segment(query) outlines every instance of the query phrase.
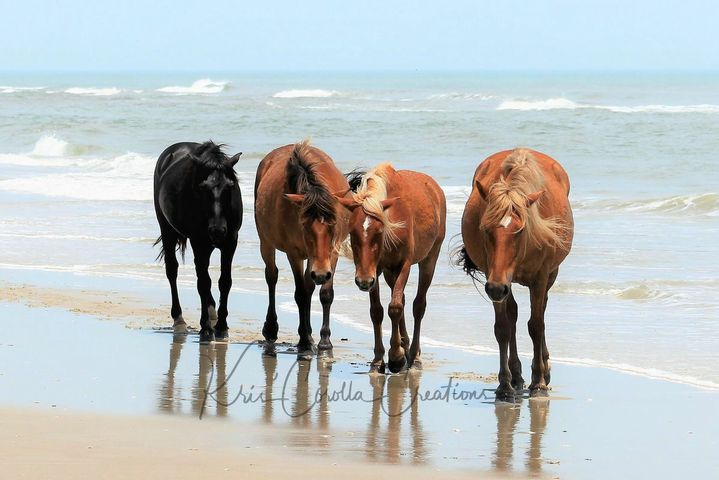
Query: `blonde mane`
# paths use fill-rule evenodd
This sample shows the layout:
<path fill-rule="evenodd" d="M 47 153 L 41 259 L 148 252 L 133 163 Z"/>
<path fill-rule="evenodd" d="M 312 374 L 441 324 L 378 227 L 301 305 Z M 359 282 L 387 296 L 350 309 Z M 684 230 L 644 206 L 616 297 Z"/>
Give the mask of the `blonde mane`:
<path fill-rule="evenodd" d="M 546 246 L 561 249 L 568 249 L 568 242 L 565 234 L 568 227 L 562 220 L 556 217 L 544 218 L 539 214 L 539 205 L 542 200 L 541 195 L 538 201 L 527 207 L 527 195 L 544 189 L 544 176 L 535 158 L 527 148 L 518 148 L 505 158 L 502 164 L 502 173 L 500 179 L 488 188 L 487 201 L 488 205 L 480 224 L 481 229 L 491 229 L 503 224 L 507 216 L 513 213 L 519 218 L 520 227 L 516 233 L 524 232 L 523 239 L 524 250 L 529 243 L 539 248 Z"/>
<path fill-rule="evenodd" d="M 353 195 L 353 200 L 360 204 L 365 213 L 370 216 L 381 222 L 385 227 L 383 239 L 383 243 L 385 247 L 391 247 L 397 244 L 399 240 L 396 230 L 405 226 L 404 222 L 395 222 L 390 220 L 389 216 L 380 203 L 387 198 L 387 185 L 389 173 L 394 172 L 393 166 L 387 162 L 376 167 L 362 176 L 360 185 L 357 190 Z"/>

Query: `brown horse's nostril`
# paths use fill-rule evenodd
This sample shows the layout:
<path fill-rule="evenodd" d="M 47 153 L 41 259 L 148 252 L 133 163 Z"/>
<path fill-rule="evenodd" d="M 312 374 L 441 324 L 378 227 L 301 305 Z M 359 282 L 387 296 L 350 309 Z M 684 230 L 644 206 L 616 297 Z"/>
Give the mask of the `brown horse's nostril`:
<path fill-rule="evenodd" d="M 310 271 L 310 277 L 315 284 L 320 285 L 326 283 L 331 278 L 332 274 L 330 271 L 329 271 L 325 273 L 318 274 L 318 273 L 314 271 Z"/>
<path fill-rule="evenodd" d="M 363 291 L 369 291 L 374 286 L 375 280 L 374 278 L 364 279 L 359 278 L 361 277 L 355 277 L 355 282 L 359 289 Z"/>
<path fill-rule="evenodd" d="M 505 284 L 490 282 L 485 283 L 485 291 L 492 301 L 498 302 L 502 301 L 509 295 L 510 291 L 509 285 Z"/>

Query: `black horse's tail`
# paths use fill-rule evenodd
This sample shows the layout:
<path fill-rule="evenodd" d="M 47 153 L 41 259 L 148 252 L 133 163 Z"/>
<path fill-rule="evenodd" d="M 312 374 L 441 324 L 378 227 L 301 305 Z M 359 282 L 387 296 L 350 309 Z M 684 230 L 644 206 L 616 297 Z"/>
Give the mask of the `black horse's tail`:
<path fill-rule="evenodd" d="M 461 242 L 450 251 L 450 256 L 452 264 L 462 269 L 467 275 L 471 277 L 476 286 L 477 283 L 484 285 L 486 281 L 485 275 L 471 259 L 467 253 L 465 246 Z"/>
<path fill-rule="evenodd" d="M 349 172 L 344 174 L 349 184 L 351 192 L 356 192 L 360 186 L 362 181 L 362 177 L 366 174 L 366 171 L 357 168 Z"/>
<path fill-rule="evenodd" d="M 187 243 L 187 238 L 180 236 L 177 241 L 177 250 L 180 254 L 184 264 L 185 259 L 185 255 Z M 153 247 L 160 245 L 160 251 L 156 258 L 157 261 L 164 260 L 166 256 L 166 252 L 164 247 L 162 243 L 162 235 L 160 235 L 157 240 L 153 243 Z"/>

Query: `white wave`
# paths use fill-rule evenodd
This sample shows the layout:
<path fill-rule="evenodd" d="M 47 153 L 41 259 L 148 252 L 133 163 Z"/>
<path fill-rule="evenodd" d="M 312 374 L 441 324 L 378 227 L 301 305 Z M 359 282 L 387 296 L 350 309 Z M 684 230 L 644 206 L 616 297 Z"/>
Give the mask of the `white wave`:
<path fill-rule="evenodd" d="M 35 91 L 43 90 L 46 87 L 26 87 L 4 86 L 0 86 L 0 93 L 4 94 L 8 94 L 24 92 Z"/>
<path fill-rule="evenodd" d="M 120 89 L 115 87 L 101 88 L 93 88 L 73 87 L 65 90 L 64 89 L 64 93 L 77 95 L 94 96 L 111 96 L 116 95 L 121 93 L 123 91 Z"/>
<path fill-rule="evenodd" d="M 559 109 L 574 109 L 582 107 L 575 102 L 565 98 L 558 97 L 544 100 L 536 100 L 532 101 L 526 100 L 503 100 L 495 110 L 504 110 L 537 111 Z"/>
<path fill-rule="evenodd" d="M 590 199 L 573 201 L 574 207 L 579 210 L 618 211 L 648 213 L 711 216 L 719 216 L 719 193 L 708 192 L 691 195 L 681 195 L 662 198 L 630 200 L 630 201 L 615 199 Z"/>
<path fill-rule="evenodd" d="M 541 100 L 527 100 L 511 99 L 502 101 L 495 110 L 539 111 L 565 109 L 571 110 L 580 109 L 593 109 L 604 110 L 619 113 L 719 113 L 719 105 L 711 104 L 677 105 L 664 105 L 658 104 L 631 106 L 599 105 L 579 103 L 562 97 L 558 97 Z"/>
<path fill-rule="evenodd" d="M 45 135 L 37 141 L 31 153 L 31 155 L 47 157 L 56 157 L 64 155 L 68 148 L 68 142 L 53 135 Z"/>
<path fill-rule="evenodd" d="M 102 237 L 89 235 L 67 234 L 44 234 L 4 233 L 0 233 L 0 238 L 17 238 L 32 239 L 55 240 L 77 240 L 100 241 L 135 243 L 153 243 L 156 238 L 142 237 Z"/>
<path fill-rule="evenodd" d="M 0 189 L 8 191 L 84 200 L 117 201 L 139 201 L 152 199 L 152 178 L 155 162 L 154 158 L 133 153 L 129 153 L 108 161 L 95 159 L 87 161 L 88 170 L 80 173 L 71 173 L 53 174 L 30 177 L 15 178 L 0 181 Z"/>
<path fill-rule="evenodd" d="M 74 157 L 78 155 L 89 152 L 97 148 L 91 145 L 74 145 L 54 135 L 43 135 L 35 144 L 32 150 L 27 153 L 19 153 L 0 154 L 0 164 L 27 166 L 46 166 L 53 167 L 86 166 L 94 162 L 90 160 Z"/>
<path fill-rule="evenodd" d="M 453 100 L 476 100 L 485 101 L 494 99 L 496 96 L 487 94 L 475 93 L 448 92 L 448 93 L 433 94 L 426 97 L 430 100 L 452 99 Z"/>
<path fill-rule="evenodd" d="M 191 86 L 169 86 L 156 89 L 160 92 L 179 94 L 183 95 L 198 94 L 215 94 L 220 93 L 228 87 L 229 83 L 228 81 L 216 81 L 206 78 L 195 81 Z"/>
<path fill-rule="evenodd" d="M 457 214 L 461 215 L 463 212 L 468 198 L 471 192 L 472 186 L 441 186 L 445 194 L 447 205 L 447 214 Z"/>
<path fill-rule="evenodd" d="M 326 98 L 339 95 L 339 92 L 333 90 L 311 89 L 293 89 L 291 90 L 286 90 L 278 92 L 273 95 L 273 98 L 283 98 L 287 99 L 294 98 Z"/>

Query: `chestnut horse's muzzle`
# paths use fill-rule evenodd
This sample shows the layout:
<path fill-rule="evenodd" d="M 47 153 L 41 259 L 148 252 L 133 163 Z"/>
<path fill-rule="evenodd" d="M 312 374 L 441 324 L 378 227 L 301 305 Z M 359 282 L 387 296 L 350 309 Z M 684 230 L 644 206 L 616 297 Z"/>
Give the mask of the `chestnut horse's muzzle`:
<path fill-rule="evenodd" d="M 485 291 L 489 297 L 493 302 L 500 302 L 506 299 L 510 292 L 510 286 L 506 284 L 490 282 L 485 283 Z"/>
<path fill-rule="evenodd" d="M 332 271 L 322 272 L 315 272 L 314 270 L 310 272 L 310 276 L 312 280 L 317 285 L 321 285 L 329 281 L 332 276 Z"/>
<path fill-rule="evenodd" d="M 374 285 L 376 281 L 374 277 L 371 277 L 366 279 L 362 279 L 359 277 L 355 277 L 355 282 L 359 289 L 363 291 L 367 291 L 371 290 Z"/>

